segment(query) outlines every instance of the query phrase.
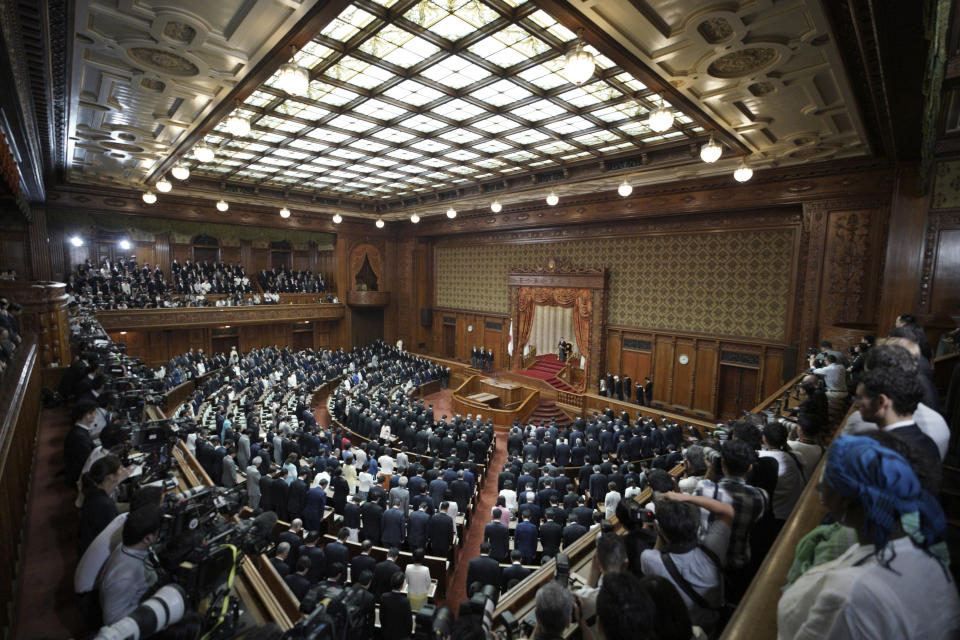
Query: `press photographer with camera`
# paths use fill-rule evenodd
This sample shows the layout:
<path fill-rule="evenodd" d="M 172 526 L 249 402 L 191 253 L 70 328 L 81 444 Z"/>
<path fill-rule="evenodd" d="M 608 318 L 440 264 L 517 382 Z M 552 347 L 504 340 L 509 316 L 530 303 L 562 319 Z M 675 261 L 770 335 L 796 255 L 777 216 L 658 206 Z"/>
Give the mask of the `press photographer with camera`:
<path fill-rule="evenodd" d="M 98 583 L 104 625 L 111 625 L 127 615 L 137 608 L 142 598 L 157 579 L 156 572 L 147 566 L 148 548 L 157 541 L 160 528 L 160 509 L 153 506 L 147 506 L 130 513 L 123 525 L 122 544 L 113 551 L 102 570 Z"/>

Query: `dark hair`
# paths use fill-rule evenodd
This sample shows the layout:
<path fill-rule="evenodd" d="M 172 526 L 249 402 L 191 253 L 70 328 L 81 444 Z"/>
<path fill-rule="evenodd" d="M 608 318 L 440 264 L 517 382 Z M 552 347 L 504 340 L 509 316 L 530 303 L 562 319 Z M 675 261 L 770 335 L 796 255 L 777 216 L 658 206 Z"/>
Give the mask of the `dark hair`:
<path fill-rule="evenodd" d="M 124 523 L 122 533 L 122 544 L 128 547 L 139 543 L 149 534 L 158 532 L 160 527 L 160 508 L 156 506 L 147 506 L 131 512 Z"/>
<path fill-rule="evenodd" d="M 421 547 L 419 547 L 412 552 L 412 556 L 413 562 L 418 563 L 422 563 L 425 558 L 425 550 Z"/>
<path fill-rule="evenodd" d="M 605 533 L 597 537 L 596 543 L 597 551 L 597 557 L 601 567 L 605 573 L 618 571 L 623 567 L 627 557 L 627 551 L 624 539 L 620 536 L 614 533 Z"/>
<path fill-rule="evenodd" d="M 343 575 L 345 568 L 344 564 L 339 562 L 333 562 L 330 566 L 327 572 L 328 574 L 328 578 L 330 578 Z"/>
<path fill-rule="evenodd" d="M 361 585 L 369 585 L 372 581 L 373 577 L 373 573 L 369 570 L 362 570 L 357 577 L 356 582 Z"/>
<path fill-rule="evenodd" d="M 158 486 L 147 486 L 141 488 L 130 502 L 129 511 L 132 512 L 142 508 L 151 506 L 155 507 L 159 507 L 163 499 L 163 489 Z"/>
<path fill-rule="evenodd" d="M 492 548 L 491 544 L 487 541 L 483 541 L 480 546 L 480 550 L 481 554 L 489 554 Z"/>
<path fill-rule="evenodd" d="M 498 520 L 501 518 L 502 514 L 502 510 L 499 508 L 494 508 L 492 511 L 492 516 L 493 518 Z"/>
<path fill-rule="evenodd" d="M 641 586 L 638 578 L 629 572 L 620 572 L 605 576 L 596 601 L 598 624 L 607 638 L 633 638 L 639 640 L 656 637 L 648 626 L 655 619 L 657 612 L 653 600 Z"/>
<path fill-rule="evenodd" d="M 733 438 L 741 440 L 745 442 L 755 451 L 760 449 L 762 445 L 762 432 L 755 425 L 743 420 L 730 424 L 730 428 Z"/>
<path fill-rule="evenodd" d="M 518 561 L 522 560 L 522 554 L 519 550 L 515 549 L 513 549 L 510 553 L 510 557 L 511 561 Z"/>
<path fill-rule="evenodd" d="M 904 375 L 917 375 L 917 361 L 907 349 L 897 344 L 882 344 L 868 350 L 864 359 L 864 367 L 868 370 L 884 368 L 900 369 Z"/>
<path fill-rule="evenodd" d="M 655 516 L 661 532 L 670 544 L 685 544 L 696 542 L 699 522 L 699 510 L 693 503 L 662 499 L 655 502 L 656 511 Z"/>
<path fill-rule="evenodd" d="M 675 488 L 673 477 L 666 470 L 657 468 L 651 470 L 645 474 L 644 478 L 651 490 L 658 492 L 666 492 L 671 491 Z"/>
<path fill-rule="evenodd" d="M 365 552 L 366 551 L 368 551 L 372 548 L 373 544 L 371 540 L 367 539 L 366 539 L 362 541 L 361 546 L 361 550 Z"/>
<path fill-rule="evenodd" d="M 319 531 L 309 531 L 305 537 L 305 543 L 309 544 L 311 543 L 315 543 L 319 540 L 320 536 Z"/>
<path fill-rule="evenodd" d="M 82 479 L 84 491 L 92 489 L 99 485 L 105 479 L 110 475 L 116 473 L 120 467 L 121 463 L 118 457 L 113 455 L 106 455 L 93 463 L 88 471 L 84 474 Z"/>
<path fill-rule="evenodd" d="M 657 614 L 652 618 L 657 640 L 687 640 L 693 636 L 693 629 L 689 612 L 677 589 L 671 581 L 661 576 L 650 574 L 640 579 L 640 586 L 654 604 Z"/>
<path fill-rule="evenodd" d="M 763 429 L 763 435 L 766 439 L 768 444 L 772 449 L 783 450 L 787 449 L 787 427 L 778 422 L 765 425 Z"/>
<path fill-rule="evenodd" d="M 753 447 L 745 441 L 733 439 L 723 443 L 721 449 L 722 459 L 729 474 L 735 476 L 741 476 L 747 473 L 755 461 L 755 451 Z"/>
<path fill-rule="evenodd" d="M 405 577 L 403 572 L 397 572 L 392 575 L 390 579 L 390 583 L 391 589 L 400 589 L 405 581 Z"/>
<path fill-rule="evenodd" d="M 913 414 L 923 396 L 923 388 L 917 375 L 911 375 L 902 370 L 886 367 L 882 367 L 865 372 L 861 377 L 859 382 L 868 398 L 875 398 L 882 394 L 888 397 L 892 401 L 894 410 L 901 415 Z"/>
<path fill-rule="evenodd" d="M 302 571 L 309 570 L 311 566 L 311 559 L 305 555 L 301 555 L 298 559 L 295 566 L 295 571 L 299 573 Z"/>

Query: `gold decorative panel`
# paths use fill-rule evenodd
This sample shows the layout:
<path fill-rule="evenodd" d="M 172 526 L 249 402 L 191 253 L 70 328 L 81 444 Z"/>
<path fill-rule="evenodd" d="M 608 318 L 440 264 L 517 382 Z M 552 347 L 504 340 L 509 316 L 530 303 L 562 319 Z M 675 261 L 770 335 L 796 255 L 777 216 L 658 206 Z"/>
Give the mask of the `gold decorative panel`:
<path fill-rule="evenodd" d="M 437 247 L 437 306 L 500 313 L 509 313 L 507 275 L 513 267 L 523 269 L 545 264 L 551 258 L 558 258 L 578 268 L 605 266 L 609 269 L 609 324 L 778 340 L 785 338 L 793 245 L 793 230 L 777 230 L 643 236 L 551 243 L 478 245 Z"/>

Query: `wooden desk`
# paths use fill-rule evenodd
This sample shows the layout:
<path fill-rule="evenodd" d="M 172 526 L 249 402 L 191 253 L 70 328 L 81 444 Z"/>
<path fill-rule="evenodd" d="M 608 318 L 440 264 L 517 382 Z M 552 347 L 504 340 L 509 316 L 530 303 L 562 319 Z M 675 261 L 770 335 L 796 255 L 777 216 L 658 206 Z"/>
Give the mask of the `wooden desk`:
<path fill-rule="evenodd" d="M 452 392 L 452 408 L 454 412 L 465 415 L 481 412 L 484 419 L 491 418 L 498 431 L 506 431 L 515 419 L 524 422 L 533 412 L 539 404 L 540 391 L 510 382 L 504 382 L 478 375 L 472 375 Z M 498 402 L 499 406 L 494 405 L 494 397 Z"/>
<path fill-rule="evenodd" d="M 500 397 L 495 394 L 487 392 L 481 392 L 465 397 L 469 400 L 487 405 L 493 407 L 497 406 L 500 402 Z"/>

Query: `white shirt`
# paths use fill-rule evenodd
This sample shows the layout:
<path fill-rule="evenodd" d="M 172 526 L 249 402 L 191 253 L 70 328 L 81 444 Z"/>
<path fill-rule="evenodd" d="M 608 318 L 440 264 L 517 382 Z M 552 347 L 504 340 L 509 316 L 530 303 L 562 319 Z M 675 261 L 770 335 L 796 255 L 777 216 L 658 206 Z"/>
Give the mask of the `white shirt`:
<path fill-rule="evenodd" d="M 913 420 L 919 429 L 934 441 L 940 453 L 941 461 L 945 458 L 950 440 L 950 431 L 942 415 L 923 403 L 919 403 L 913 415 Z M 843 428 L 843 434 L 860 434 L 879 429 L 875 423 L 865 421 L 859 410 L 851 414 Z"/>
<path fill-rule="evenodd" d="M 517 494 L 514 490 L 504 488 L 499 494 L 499 496 L 504 497 L 506 504 L 507 509 L 512 513 L 516 512 L 518 507 L 517 498 Z"/>
<path fill-rule="evenodd" d="M 114 518 L 97 536 L 83 554 L 76 568 L 74 578 L 74 591 L 79 594 L 91 591 L 95 588 L 98 575 L 112 552 L 122 542 L 122 528 L 129 513 L 122 513 Z"/>
<path fill-rule="evenodd" d="M 828 391 L 835 391 L 846 392 L 846 370 L 840 363 L 832 363 L 824 367 L 812 369 L 812 373 L 823 376 Z"/>
<path fill-rule="evenodd" d="M 374 478 L 369 472 L 363 471 L 358 476 L 358 491 L 364 492 L 368 492 L 373 482 Z"/>
<path fill-rule="evenodd" d="M 788 446 L 800 460 L 803 466 L 806 477 L 809 481 L 826 449 L 817 444 L 807 443 L 799 441 L 788 441 Z"/>
<path fill-rule="evenodd" d="M 838 558 L 810 569 L 782 594 L 778 604 L 778 639 L 858 640 L 897 639 L 949 640 L 960 637 L 960 599 L 956 588 L 937 560 L 916 547 L 907 536 L 888 543 L 895 555 L 889 569 L 879 565 L 873 553 L 873 545 L 855 545 Z"/>
<path fill-rule="evenodd" d="M 800 470 L 800 466 L 791 457 L 788 453 L 776 450 L 764 450 L 759 452 L 760 457 L 770 457 L 776 459 L 778 463 L 778 478 L 772 501 L 773 512 L 776 519 L 785 520 L 790 514 L 805 486 Z"/>
<path fill-rule="evenodd" d="M 605 518 L 609 519 L 615 514 L 616 508 L 621 500 L 621 494 L 617 490 L 613 490 L 606 493 L 604 506 L 605 512 Z"/>
<path fill-rule="evenodd" d="M 406 566 L 405 573 L 408 594 L 412 596 L 418 596 L 427 595 L 430 589 L 431 583 L 429 568 L 423 565 L 415 564 L 411 563 Z"/>
<path fill-rule="evenodd" d="M 391 456 L 384 454 L 377 459 L 379 467 L 379 472 L 385 475 L 393 475 L 395 466 L 395 461 Z"/>

